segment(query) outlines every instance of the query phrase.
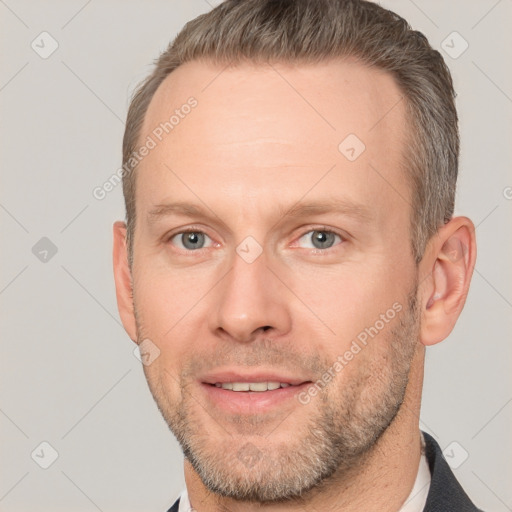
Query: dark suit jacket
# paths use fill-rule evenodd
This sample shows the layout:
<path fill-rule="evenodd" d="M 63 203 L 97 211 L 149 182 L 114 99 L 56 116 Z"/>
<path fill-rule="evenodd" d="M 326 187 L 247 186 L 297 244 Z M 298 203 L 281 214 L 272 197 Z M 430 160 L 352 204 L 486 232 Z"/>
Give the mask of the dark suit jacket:
<path fill-rule="evenodd" d="M 456 479 L 444 458 L 437 442 L 429 435 L 429 434 L 424 433 L 426 448 L 426 454 L 431 474 L 431 483 L 425 506 L 423 512 L 481 512 L 471 501 Z M 179 502 L 179 498 L 168 511 L 169 512 L 178 512 Z"/>

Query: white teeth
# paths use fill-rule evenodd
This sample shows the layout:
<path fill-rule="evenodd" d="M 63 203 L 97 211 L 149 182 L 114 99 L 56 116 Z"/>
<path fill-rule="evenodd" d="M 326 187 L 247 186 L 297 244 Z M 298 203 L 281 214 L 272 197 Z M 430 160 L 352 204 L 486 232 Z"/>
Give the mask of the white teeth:
<path fill-rule="evenodd" d="M 255 383 L 241 382 L 215 383 L 215 387 L 238 392 L 239 391 L 248 391 L 263 392 L 269 390 L 275 390 L 281 387 L 285 388 L 291 385 L 288 383 L 282 383 L 270 381 L 271 382 L 259 382 Z"/>
<path fill-rule="evenodd" d="M 266 382 L 262 382 L 260 383 L 252 383 L 249 385 L 250 391 L 255 391 L 260 392 L 267 391 L 267 384 Z"/>
<path fill-rule="evenodd" d="M 232 390 L 235 391 L 249 391 L 250 387 L 250 384 L 248 383 L 233 383 L 232 386 Z"/>

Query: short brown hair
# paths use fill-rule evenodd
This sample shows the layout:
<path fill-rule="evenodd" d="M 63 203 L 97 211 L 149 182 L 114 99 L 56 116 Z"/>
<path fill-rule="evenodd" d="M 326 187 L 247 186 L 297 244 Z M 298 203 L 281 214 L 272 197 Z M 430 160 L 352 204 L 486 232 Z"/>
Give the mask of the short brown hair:
<path fill-rule="evenodd" d="M 245 61 L 262 62 L 320 62 L 335 58 L 354 57 L 369 66 L 374 66 L 389 73 L 395 80 L 404 96 L 410 133 L 404 157 L 404 166 L 412 188 L 411 244 L 416 263 L 421 260 L 428 240 L 453 214 L 459 150 L 458 122 L 453 85 L 450 73 L 440 53 L 432 48 L 423 34 L 413 30 L 404 19 L 372 2 L 363 0 L 225 0 L 219 6 L 187 23 L 159 58 L 153 73 L 141 83 L 135 92 L 128 113 L 123 143 L 123 169 L 130 169 L 123 175 L 123 190 L 126 208 L 127 238 L 130 267 L 133 261 L 133 237 L 136 219 L 135 198 L 136 166 L 126 167 L 139 142 L 140 132 L 148 106 L 158 87 L 171 72 L 186 62 L 202 59 L 225 65 L 236 65 Z"/>

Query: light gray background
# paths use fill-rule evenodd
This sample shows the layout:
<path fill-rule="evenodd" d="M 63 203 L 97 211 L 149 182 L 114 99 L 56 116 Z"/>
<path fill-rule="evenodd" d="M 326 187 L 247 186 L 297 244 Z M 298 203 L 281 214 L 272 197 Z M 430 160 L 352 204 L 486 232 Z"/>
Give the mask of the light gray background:
<path fill-rule="evenodd" d="M 148 73 L 152 63 L 186 21 L 212 8 L 205 0 L 154 1 L 72 0 L 47 2 L 0 0 L 2 63 L 0 76 L 2 184 L 0 194 L 2 255 L 0 289 L 2 329 L 0 407 L 1 450 L 0 501 L 1 511 L 165 511 L 183 487 L 181 451 L 154 404 L 132 345 L 118 318 L 111 264 L 112 222 L 125 216 L 120 185 L 100 202 L 91 193 L 120 167 L 122 134 L 129 97 L 136 83 Z M 383 3 L 405 17 L 417 29 L 425 33 L 433 46 L 459 52 L 464 41 L 451 33 L 456 30 L 470 45 L 456 60 L 441 49 L 454 76 L 461 122 L 462 153 L 457 212 L 469 215 L 478 227 L 479 256 L 470 294 L 458 326 L 446 341 L 428 350 L 421 424 L 450 453 L 455 465 L 469 455 L 454 473 L 477 504 L 488 511 L 512 511 L 512 447 L 511 326 L 512 296 L 510 259 L 512 194 L 511 157 L 512 79 L 511 0 L 390 0 Z M 30 456 L 43 440 L 49 442 L 60 455 L 48 469 L 42 469 Z M 43 263 L 31 251 L 42 236 L 50 239 L 59 251 Z M 45 60 L 31 48 L 32 41 L 48 50 L 51 42 L 38 36 L 45 30 L 58 42 L 59 48 Z M 33 457 L 40 462 L 51 453 L 43 447 Z"/>

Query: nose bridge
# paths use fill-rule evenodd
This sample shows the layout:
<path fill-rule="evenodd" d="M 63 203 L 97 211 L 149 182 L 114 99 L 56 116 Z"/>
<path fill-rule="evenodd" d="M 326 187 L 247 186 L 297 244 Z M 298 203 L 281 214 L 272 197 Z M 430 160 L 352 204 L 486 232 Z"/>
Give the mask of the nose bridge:
<path fill-rule="evenodd" d="M 262 330 L 271 328 L 281 334 L 288 331 L 291 323 L 289 312 L 283 292 L 279 287 L 278 281 L 268 267 L 268 259 L 263 249 L 256 257 L 250 240 L 239 244 L 236 252 L 233 256 L 231 268 L 223 280 L 216 299 L 216 313 L 213 320 L 215 324 L 211 326 L 215 331 L 219 329 L 239 341 L 250 341 Z"/>

